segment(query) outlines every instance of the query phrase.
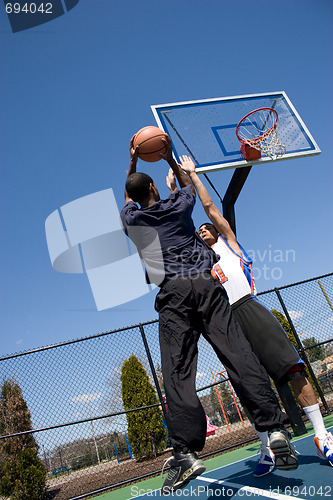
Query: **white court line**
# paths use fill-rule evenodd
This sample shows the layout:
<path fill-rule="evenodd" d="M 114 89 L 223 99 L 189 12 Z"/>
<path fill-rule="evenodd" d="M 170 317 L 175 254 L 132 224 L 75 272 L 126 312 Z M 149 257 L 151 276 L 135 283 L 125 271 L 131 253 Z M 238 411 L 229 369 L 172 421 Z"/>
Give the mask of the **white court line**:
<path fill-rule="evenodd" d="M 290 495 L 285 495 L 281 493 L 278 493 L 273 490 L 265 490 L 261 488 L 252 487 L 248 486 L 242 486 L 238 484 L 220 480 L 199 476 L 195 479 L 198 480 L 216 484 L 220 484 L 227 488 L 237 489 L 237 492 L 243 491 L 249 493 L 253 494 L 255 496 L 262 496 L 267 498 L 278 499 L 276 500 L 282 499 L 280 500 L 284 499 L 297 498 Z M 296 496 L 300 500 L 308 500 L 304 497 Z M 275 488 L 276 491 L 279 488 Z"/>

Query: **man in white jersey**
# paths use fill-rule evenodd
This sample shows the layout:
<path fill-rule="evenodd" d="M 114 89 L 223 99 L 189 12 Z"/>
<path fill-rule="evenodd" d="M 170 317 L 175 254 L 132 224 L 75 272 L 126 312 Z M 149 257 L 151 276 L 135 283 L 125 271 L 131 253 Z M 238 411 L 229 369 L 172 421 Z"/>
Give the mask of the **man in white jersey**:
<path fill-rule="evenodd" d="M 315 430 L 315 445 L 322 456 L 333 466 L 333 435 L 326 430 L 317 399 L 312 387 L 306 376 L 303 362 L 278 321 L 270 311 L 260 304 L 255 295 L 255 289 L 252 272 L 252 261 L 238 242 L 229 224 L 213 203 L 207 191 L 195 171 L 195 166 L 192 159 L 185 155 L 180 159 L 183 170 L 188 174 L 201 201 L 204 209 L 211 222 L 201 225 L 199 229 L 199 234 L 204 241 L 209 244 L 220 257 L 219 262 L 213 266 L 212 275 L 221 282 L 226 290 L 233 313 L 257 356 L 264 367 L 273 380 L 281 382 L 287 381 L 291 383 L 294 393 Z M 259 462 L 254 473 L 257 478 L 272 471 L 274 467 L 274 456 L 269 447 L 269 440 L 267 432 L 257 432 L 262 444 Z"/>

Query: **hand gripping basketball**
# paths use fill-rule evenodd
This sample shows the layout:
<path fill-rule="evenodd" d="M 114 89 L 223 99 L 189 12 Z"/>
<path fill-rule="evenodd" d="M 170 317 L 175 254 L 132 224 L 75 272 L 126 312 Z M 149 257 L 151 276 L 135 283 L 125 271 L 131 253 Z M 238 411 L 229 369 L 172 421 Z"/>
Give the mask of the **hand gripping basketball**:
<path fill-rule="evenodd" d="M 138 149 L 138 157 L 145 161 L 150 162 L 155 162 L 161 160 L 161 154 L 167 154 L 167 148 L 166 144 L 164 140 L 167 136 L 165 132 L 157 127 L 153 126 L 146 126 L 139 130 L 135 135 L 133 141 L 133 147 Z"/>

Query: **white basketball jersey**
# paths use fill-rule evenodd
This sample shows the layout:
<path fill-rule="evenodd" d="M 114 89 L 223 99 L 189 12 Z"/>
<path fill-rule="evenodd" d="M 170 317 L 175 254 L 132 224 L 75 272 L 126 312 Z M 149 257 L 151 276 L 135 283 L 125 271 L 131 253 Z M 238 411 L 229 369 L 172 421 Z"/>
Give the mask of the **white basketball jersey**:
<path fill-rule="evenodd" d="M 217 241 L 213 246 L 213 250 L 220 256 L 219 262 L 213 266 L 213 268 L 211 272 L 214 278 L 221 282 L 227 293 L 231 305 L 246 295 L 251 294 L 255 294 L 255 287 L 253 279 L 252 265 L 252 261 L 242 247 L 238 244 L 242 253 L 242 256 L 237 255 L 235 251 L 231 248 L 220 234 Z"/>

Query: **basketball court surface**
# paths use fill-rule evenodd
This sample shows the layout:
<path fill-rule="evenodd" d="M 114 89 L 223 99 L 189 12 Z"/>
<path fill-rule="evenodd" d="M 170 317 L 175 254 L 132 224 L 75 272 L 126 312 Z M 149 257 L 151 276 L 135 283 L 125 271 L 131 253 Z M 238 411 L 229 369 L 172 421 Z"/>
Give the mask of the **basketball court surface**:
<path fill-rule="evenodd" d="M 292 440 L 298 453 L 299 466 L 297 470 L 288 472 L 283 472 L 276 469 L 271 473 L 261 478 L 253 478 L 253 471 L 258 460 L 259 442 L 255 442 L 247 446 L 213 458 L 204 460 L 206 467 L 205 473 L 189 483 L 185 489 L 175 491 L 173 494 L 161 496 L 160 489 L 166 475 L 153 478 L 95 497 L 96 500 L 120 500 L 162 498 L 198 498 L 205 500 L 219 498 L 226 498 L 287 499 L 296 498 L 302 500 L 333 498 L 333 469 L 326 460 L 317 456 L 316 450 L 313 440 L 314 434 L 310 430 L 306 435 Z M 333 415 L 324 419 L 328 430 L 333 431 Z"/>

